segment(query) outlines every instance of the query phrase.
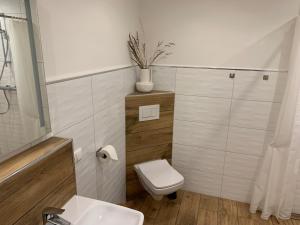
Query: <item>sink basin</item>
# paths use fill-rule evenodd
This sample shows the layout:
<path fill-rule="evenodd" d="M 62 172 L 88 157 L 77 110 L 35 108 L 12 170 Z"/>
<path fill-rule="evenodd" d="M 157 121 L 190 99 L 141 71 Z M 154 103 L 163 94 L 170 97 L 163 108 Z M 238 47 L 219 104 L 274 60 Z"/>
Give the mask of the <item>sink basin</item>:
<path fill-rule="evenodd" d="M 124 207 L 117 205 L 97 200 L 87 198 L 79 196 L 75 196 L 62 208 L 66 210 L 62 215 L 63 218 L 69 221 L 73 225 L 135 225 L 142 225 L 144 220 L 144 216 L 141 212 Z"/>

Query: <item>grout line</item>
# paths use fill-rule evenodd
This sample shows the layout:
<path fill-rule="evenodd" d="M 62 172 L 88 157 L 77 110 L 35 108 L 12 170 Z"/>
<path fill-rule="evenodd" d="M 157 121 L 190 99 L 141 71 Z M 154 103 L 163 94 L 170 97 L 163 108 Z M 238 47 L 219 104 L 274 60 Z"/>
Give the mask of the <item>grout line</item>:
<path fill-rule="evenodd" d="M 46 80 L 46 85 L 48 85 L 65 82 L 68 81 L 79 79 L 89 77 L 91 77 L 103 74 L 117 71 L 135 67 L 137 66 L 131 65 L 126 65 L 122 66 L 118 66 L 110 68 L 94 70 L 93 71 L 89 71 L 78 73 L 73 73 L 73 75 L 69 74 L 59 75 L 49 79 L 50 80 Z"/>
<path fill-rule="evenodd" d="M 212 174 L 222 176 L 220 186 L 222 189 L 223 182 L 223 178 L 226 177 L 237 179 L 239 179 L 246 180 L 251 182 L 255 182 L 255 179 L 249 179 L 245 177 L 241 177 L 234 175 L 229 175 L 215 172 L 201 169 L 197 169 L 189 167 L 190 168 L 179 166 L 178 165 L 176 169 L 179 168 L 188 169 L 189 171 L 193 170 L 191 171 L 201 172 L 207 174 Z M 198 180 L 193 177 L 190 179 L 193 180 Z M 191 176 L 186 176 L 184 177 L 188 177 L 190 178 Z"/>
<path fill-rule="evenodd" d="M 72 128 L 72 127 L 81 123 L 84 121 L 85 121 L 91 118 L 93 115 L 91 114 L 92 115 L 88 115 L 88 116 L 83 118 L 79 121 L 72 123 L 64 127 L 59 129 L 60 130 L 53 131 L 53 127 L 52 130 L 50 131 L 52 131 L 54 136 L 58 134 L 59 133 L 60 133 L 65 130 Z"/>
<path fill-rule="evenodd" d="M 74 127 L 75 126 L 76 126 L 82 123 L 83 122 L 84 122 L 92 118 L 94 116 L 90 115 L 89 117 L 84 118 L 81 120 L 75 123 L 72 123 L 71 125 L 60 130 L 55 132 L 54 134 L 53 132 L 53 136 L 54 136 L 58 135 L 64 131 Z"/>
<path fill-rule="evenodd" d="M 233 96 L 230 98 L 222 97 L 203 95 L 191 94 L 177 93 L 177 92 L 174 94 L 181 96 L 185 96 L 189 97 L 189 96 L 201 98 L 219 99 L 224 99 L 240 101 L 250 102 L 269 103 L 273 103 L 277 104 L 275 103 L 281 104 L 281 101 L 273 101 L 261 100 L 257 100 L 241 98 L 234 98 Z"/>
<path fill-rule="evenodd" d="M 200 124 L 204 124 L 218 126 L 233 128 L 240 128 L 249 130 L 253 130 L 269 132 L 274 132 L 274 130 L 262 129 L 256 128 L 252 128 L 239 126 L 233 125 L 219 124 L 207 122 L 199 121 L 185 120 L 176 118 L 175 117 L 174 122 L 178 121 L 185 122 Z"/>
<path fill-rule="evenodd" d="M 220 198 L 222 195 L 223 191 L 223 187 L 225 172 L 225 168 L 226 160 L 228 149 L 228 144 L 230 129 L 231 120 L 232 112 L 233 99 L 234 93 L 235 83 L 235 79 L 232 79 L 232 88 L 231 97 L 230 108 L 228 118 L 228 124 L 227 135 L 225 147 L 224 152 L 225 150 L 223 165 L 223 170 L 221 184 L 221 189 Z"/>
<path fill-rule="evenodd" d="M 216 149 L 209 147 L 202 146 L 190 145 L 182 144 L 177 142 L 173 142 L 174 145 L 179 145 L 187 147 L 191 147 L 203 149 L 205 152 L 205 150 L 209 151 L 209 150 L 218 152 L 222 152 L 227 153 L 225 152 L 241 155 L 248 156 L 252 156 L 260 158 L 263 158 L 263 153 L 262 155 L 254 154 L 248 154 L 239 152 L 235 152 L 231 150 L 226 151 L 226 149 L 222 150 L 218 149 Z"/>

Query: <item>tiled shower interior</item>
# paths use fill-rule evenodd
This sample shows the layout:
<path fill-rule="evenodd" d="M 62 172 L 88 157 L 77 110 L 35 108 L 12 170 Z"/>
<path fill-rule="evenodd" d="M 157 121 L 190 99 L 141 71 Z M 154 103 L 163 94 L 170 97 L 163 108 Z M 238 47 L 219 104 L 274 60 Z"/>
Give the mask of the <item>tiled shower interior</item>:
<path fill-rule="evenodd" d="M 16 149 L 23 145 L 27 144 L 25 138 L 24 131 L 22 128 L 22 123 L 18 105 L 17 95 L 17 91 L 6 91 L 7 96 L 11 105 L 10 109 L 7 113 L 0 116 L 0 155 L 3 154 L 8 153 L 10 149 Z M 12 1 L 5 1 L 1 2 L 0 12 L 8 15 L 15 16 L 26 17 L 24 8 L 23 1 L 17 0 L 19 1 L 14 0 Z M 12 67 L 11 63 L 7 63 L 4 69 L 3 77 L 0 82 L 1 85 L 10 85 L 14 86 L 15 84 L 14 76 Z M 4 112 L 8 107 L 3 91 L 0 91 L 0 112 Z M 2 68 L 4 62 L 4 58 L 3 45 L 6 50 L 6 41 L 4 41 L 4 45 L 1 44 L 0 51 L 0 68 Z M 6 30 L 6 22 L 4 18 L 1 18 L 0 21 L 2 29 Z M 11 57 L 8 50 L 8 61 L 11 61 Z"/>

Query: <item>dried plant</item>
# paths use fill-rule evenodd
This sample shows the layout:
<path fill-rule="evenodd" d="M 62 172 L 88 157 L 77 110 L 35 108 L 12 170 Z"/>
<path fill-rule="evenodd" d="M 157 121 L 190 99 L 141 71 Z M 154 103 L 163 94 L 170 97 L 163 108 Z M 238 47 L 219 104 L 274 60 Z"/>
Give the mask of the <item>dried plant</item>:
<path fill-rule="evenodd" d="M 148 69 L 150 65 L 151 65 L 159 59 L 171 55 L 172 53 L 168 51 L 171 48 L 175 46 L 175 43 L 171 42 L 166 43 L 166 44 L 162 41 L 158 42 L 155 50 L 151 57 L 148 60 L 146 53 L 146 44 L 144 43 L 140 43 L 140 39 L 137 31 L 136 36 L 129 34 L 129 38 L 128 45 L 131 58 L 141 69 Z"/>

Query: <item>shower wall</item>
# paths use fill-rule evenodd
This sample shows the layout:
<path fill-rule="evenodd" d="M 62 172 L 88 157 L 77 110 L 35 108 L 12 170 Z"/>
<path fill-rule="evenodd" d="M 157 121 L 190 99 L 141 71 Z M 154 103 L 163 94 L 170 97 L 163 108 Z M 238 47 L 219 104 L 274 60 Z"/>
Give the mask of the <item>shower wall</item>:
<path fill-rule="evenodd" d="M 173 148 L 173 165 L 185 176 L 185 189 L 196 192 L 245 202 L 249 202 L 251 197 L 252 185 L 261 160 L 267 145 L 270 141 L 274 132 L 275 125 L 287 78 L 287 73 L 283 72 L 253 71 L 220 70 L 210 69 L 182 68 L 154 67 L 154 80 L 156 84 L 156 89 L 165 90 L 172 90 L 176 92 L 175 107 L 175 116 Z M 235 74 L 235 78 L 230 78 L 230 74 Z M 264 76 L 268 76 L 268 80 L 263 80 Z"/>
<path fill-rule="evenodd" d="M 249 71 L 238 71 L 192 68 L 173 68 L 156 65 L 153 69 L 153 77 L 155 84 L 155 89 L 172 91 L 176 92 L 173 156 L 173 164 L 185 177 L 185 189 L 210 195 L 246 202 L 250 201 L 254 179 L 256 175 L 263 155 L 274 134 L 275 124 L 287 79 L 287 72 Z M 299 94 L 292 146 L 296 151 L 300 145 L 300 92 Z M 294 204 L 294 213 L 300 213 L 300 172 L 297 179 L 297 186 Z M 300 170 L 300 155 L 299 153 L 296 170 Z M 235 79 L 229 79 L 230 73 L 235 73 Z M 263 80 L 263 75 L 268 75 L 270 80 Z"/>
<path fill-rule="evenodd" d="M 17 95 L 17 91 L 7 91 L 8 98 L 11 104 L 11 108 L 8 113 L 0 116 L 0 155 L 9 153 L 10 149 L 15 149 L 26 144 L 25 140 L 25 136 L 23 132 L 22 125 L 21 117 L 18 105 Z M 26 17 L 25 14 L 24 6 L 20 0 L 2 0 L 0 3 L 0 13 L 4 13 L 10 15 Z M 3 77 L 0 82 L 1 85 L 14 85 L 15 82 L 12 70 L 9 63 L 5 69 Z M 0 91 L 0 112 L 5 111 L 7 107 L 7 103 L 5 99 L 2 91 Z M 4 60 L 2 45 L 0 45 L 0 69 L 5 61 Z M 0 21 L 2 29 L 5 29 L 4 19 L 0 17 Z M 10 54 L 7 59 L 10 60 Z"/>

